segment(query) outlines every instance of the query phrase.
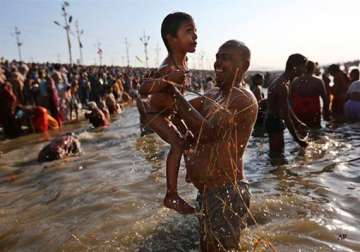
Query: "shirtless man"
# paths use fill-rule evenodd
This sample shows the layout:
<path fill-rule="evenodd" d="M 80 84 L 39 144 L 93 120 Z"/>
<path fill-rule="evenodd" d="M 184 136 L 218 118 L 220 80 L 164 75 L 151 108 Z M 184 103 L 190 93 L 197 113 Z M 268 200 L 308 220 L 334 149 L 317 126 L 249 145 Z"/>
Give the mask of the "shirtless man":
<path fill-rule="evenodd" d="M 323 109 L 322 111 L 324 120 L 329 120 L 329 103 L 324 82 L 320 79 L 313 76 L 315 69 L 315 65 L 313 61 L 308 61 L 306 67 L 306 74 L 296 79 L 291 83 L 289 92 L 293 110 L 297 117 L 309 127 L 317 129 L 321 128 L 321 113 L 320 96 L 322 99 L 323 105 Z"/>
<path fill-rule="evenodd" d="M 270 157 L 275 158 L 283 157 L 284 149 L 284 130 L 286 126 L 296 142 L 303 147 L 307 146 L 307 142 L 301 139 L 297 134 L 296 129 L 300 129 L 302 130 L 306 129 L 306 125 L 301 122 L 296 116 L 289 105 L 289 86 L 295 77 L 301 76 L 305 71 L 307 59 L 303 55 L 297 54 L 292 54 L 287 60 L 285 72 L 283 73 L 270 84 L 268 91 L 268 110 L 264 124 L 269 136 L 270 153 Z"/>
<path fill-rule="evenodd" d="M 109 120 L 108 119 L 104 113 L 97 105 L 95 102 L 90 102 L 89 101 L 88 106 L 91 112 L 85 113 L 85 119 L 86 117 L 89 121 L 95 128 L 105 126 L 109 126 L 110 124 Z"/>
<path fill-rule="evenodd" d="M 257 102 L 252 92 L 242 87 L 243 78 L 250 64 L 250 51 L 242 42 L 231 40 L 226 42 L 219 48 L 214 66 L 216 73 L 217 87 L 210 90 L 202 97 L 196 98 L 189 102 L 183 97 L 180 91 L 174 88 L 174 96 L 176 100 L 177 112 L 195 135 L 195 141 L 189 150 L 185 152 L 185 161 L 188 175 L 190 180 L 199 191 L 198 197 L 200 216 L 201 251 L 219 251 L 238 250 L 240 246 L 240 231 L 249 206 L 250 196 L 248 185 L 245 179 L 243 168 L 243 155 L 256 120 L 258 108 Z"/>
<path fill-rule="evenodd" d="M 334 64 L 328 67 L 328 72 L 333 76 L 334 80 L 334 84 L 331 88 L 331 93 L 333 97 L 331 107 L 332 116 L 336 119 L 334 120 L 342 121 L 344 118 L 344 106 L 346 101 L 347 93 L 350 83 L 349 79 L 346 74 L 342 71 L 338 65 Z"/>

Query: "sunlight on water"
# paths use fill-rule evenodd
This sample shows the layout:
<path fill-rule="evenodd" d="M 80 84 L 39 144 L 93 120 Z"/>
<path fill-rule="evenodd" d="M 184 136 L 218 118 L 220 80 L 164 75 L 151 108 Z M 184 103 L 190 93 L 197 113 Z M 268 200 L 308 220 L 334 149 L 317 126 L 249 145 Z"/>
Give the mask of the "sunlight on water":
<path fill-rule="evenodd" d="M 98 130 L 90 129 L 86 123 L 66 126 L 64 131 L 75 131 L 79 136 L 83 151 L 81 155 L 41 165 L 36 161 L 39 150 L 48 142 L 42 135 L 32 135 L 13 140 L 6 140 L 0 143 L 0 247 L 2 251 L 190 251 L 199 251 L 198 226 L 196 216 L 181 216 L 161 206 L 165 190 L 165 159 L 169 147 L 154 135 L 139 137 L 138 118 L 135 108 L 129 108 L 109 128 Z M 360 251 L 360 172 L 359 168 L 360 125 L 354 124 L 315 134 L 309 147 L 304 151 L 294 144 L 291 137 L 286 133 L 286 155 L 288 164 L 277 167 L 272 167 L 267 156 L 268 148 L 266 135 L 251 138 L 246 155 L 245 171 L 253 196 L 250 209 L 256 220 L 257 226 L 250 220 L 241 234 L 243 250 L 271 251 L 270 245 L 278 251 Z M 195 204 L 196 190 L 189 184 L 185 183 L 185 173 L 183 165 L 180 169 L 179 192 L 190 204 Z M 51 133 L 52 138 L 59 134 Z"/>

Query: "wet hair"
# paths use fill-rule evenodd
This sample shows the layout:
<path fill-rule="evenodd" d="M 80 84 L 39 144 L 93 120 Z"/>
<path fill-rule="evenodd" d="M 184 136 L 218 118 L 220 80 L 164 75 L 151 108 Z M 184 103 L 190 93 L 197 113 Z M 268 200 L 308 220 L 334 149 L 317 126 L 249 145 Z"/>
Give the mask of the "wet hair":
<path fill-rule="evenodd" d="M 250 50 L 243 42 L 236 40 L 229 40 L 225 42 L 221 47 L 228 47 L 237 48 L 240 52 L 241 50 L 241 54 L 245 59 L 250 60 L 251 54 Z"/>
<path fill-rule="evenodd" d="M 315 70 L 315 66 L 316 66 L 314 62 L 312 61 L 307 61 L 306 66 L 306 72 L 310 74 L 313 74 Z"/>
<path fill-rule="evenodd" d="M 306 64 L 307 60 L 308 59 L 304 56 L 300 54 L 296 53 L 289 56 L 287 60 L 286 65 L 285 71 L 289 71 L 293 70 L 294 67 L 304 64 Z"/>
<path fill-rule="evenodd" d="M 178 31 L 180 27 L 184 22 L 189 21 L 193 21 L 193 19 L 189 14 L 182 12 L 177 12 L 169 14 L 164 18 L 164 19 L 161 26 L 161 36 L 164 43 L 168 51 L 170 52 L 170 48 L 166 37 L 169 33 L 172 37 L 176 37 Z"/>

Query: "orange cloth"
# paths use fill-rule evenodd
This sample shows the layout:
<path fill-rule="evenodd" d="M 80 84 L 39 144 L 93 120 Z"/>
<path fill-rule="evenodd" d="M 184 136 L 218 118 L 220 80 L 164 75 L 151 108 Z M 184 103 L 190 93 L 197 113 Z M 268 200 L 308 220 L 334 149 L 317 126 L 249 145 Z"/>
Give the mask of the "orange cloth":
<path fill-rule="evenodd" d="M 51 129 L 59 129 L 60 127 L 58 121 L 50 115 L 49 114 L 47 115 L 48 121 L 48 128 Z"/>
<path fill-rule="evenodd" d="M 48 130 L 48 113 L 46 109 L 42 107 L 39 106 L 35 108 L 35 112 L 33 117 L 32 119 L 32 123 L 33 127 L 36 132 L 47 132 Z"/>

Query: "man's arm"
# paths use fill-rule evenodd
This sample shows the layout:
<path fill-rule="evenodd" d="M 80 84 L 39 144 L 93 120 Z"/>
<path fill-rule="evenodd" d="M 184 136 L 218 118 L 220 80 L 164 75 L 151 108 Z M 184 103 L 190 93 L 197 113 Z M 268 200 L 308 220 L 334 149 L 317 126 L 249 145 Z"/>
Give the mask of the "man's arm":
<path fill-rule="evenodd" d="M 143 80 L 139 90 L 139 93 L 142 95 L 148 95 L 153 93 L 157 93 L 164 89 L 164 88 L 168 86 L 168 83 L 164 83 L 166 82 L 162 81 L 162 78 L 148 78 L 150 79 L 145 79 Z"/>
<path fill-rule="evenodd" d="M 202 142 L 210 143 L 222 138 L 226 134 L 228 129 L 233 125 L 238 113 L 244 111 L 239 111 L 231 105 L 236 103 L 236 107 L 243 108 L 244 106 L 244 110 L 251 107 L 252 105 L 257 106 L 257 102 L 252 100 L 246 101 L 244 99 L 240 99 L 240 97 L 234 101 L 232 101 L 228 109 L 225 108 L 218 104 L 214 104 L 214 106 L 219 106 L 217 111 L 215 112 L 207 119 L 200 114 L 181 94 L 176 88 L 174 94 L 176 100 L 177 110 L 180 116 L 185 122 L 190 129 L 195 132 L 199 132 L 200 135 L 198 136 Z M 249 107 L 244 103 L 248 103 Z"/>
<path fill-rule="evenodd" d="M 169 85 L 168 81 L 176 83 L 183 83 L 185 77 L 185 73 L 183 71 L 177 70 L 172 66 L 166 66 L 159 70 L 157 74 L 161 78 L 146 78 L 143 80 L 139 90 L 140 95 L 149 95 L 149 94 L 161 92 L 164 88 L 168 87 Z"/>
<path fill-rule="evenodd" d="M 296 142 L 301 146 L 305 146 L 307 145 L 305 141 L 301 140 L 298 136 L 296 132 L 295 127 L 293 120 L 293 117 L 296 121 L 298 119 L 297 118 L 289 106 L 288 101 L 288 90 L 286 86 L 282 85 L 279 88 L 279 96 L 281 112 L 283 118 L 290 133 L 293 137 Z M 302 124 L 300 120 L 299 122 Z"/>
<path fill-rule="evenodd" d="M 329 120 L 329 102 L 327 92 L 325 87 L 325 83 L 321 80 L 319 78 L 319 83 L 318 81 L 320 95 L 322 99 L 323 103 L 323 116 L 324 120 Z"/>
<path fill-rule="evenodd" d="M 203 97 L 197 97 L 195 98 L 190 100 L 189 102 L 193 107 L 193 108 L 197 110 L 197 111 L 200 110 L 205 98 Z"/>

